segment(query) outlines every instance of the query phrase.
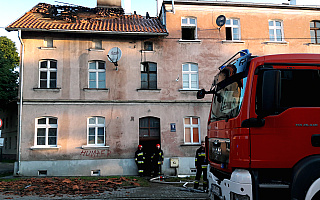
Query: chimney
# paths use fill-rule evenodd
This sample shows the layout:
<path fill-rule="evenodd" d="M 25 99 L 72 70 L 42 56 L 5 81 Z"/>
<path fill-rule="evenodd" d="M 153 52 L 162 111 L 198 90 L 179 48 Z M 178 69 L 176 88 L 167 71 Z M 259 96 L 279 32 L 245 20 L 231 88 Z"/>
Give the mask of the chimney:
<path fill-rule="evenodd" d="M 121 0 L 97 0 L 97 7 L 102 7 L 117 8 L 121 8 Z"/>

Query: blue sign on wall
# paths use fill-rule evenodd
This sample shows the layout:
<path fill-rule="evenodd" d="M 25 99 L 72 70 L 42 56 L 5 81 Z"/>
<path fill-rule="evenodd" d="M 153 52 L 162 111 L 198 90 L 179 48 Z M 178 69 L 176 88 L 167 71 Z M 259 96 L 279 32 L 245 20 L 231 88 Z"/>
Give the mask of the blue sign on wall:
<path fill-rule="evenodd" d="M 171 132 L 176 132 L 176 124 L 175 123 L 171 123 L 170 125 L 171 129 Z"/>

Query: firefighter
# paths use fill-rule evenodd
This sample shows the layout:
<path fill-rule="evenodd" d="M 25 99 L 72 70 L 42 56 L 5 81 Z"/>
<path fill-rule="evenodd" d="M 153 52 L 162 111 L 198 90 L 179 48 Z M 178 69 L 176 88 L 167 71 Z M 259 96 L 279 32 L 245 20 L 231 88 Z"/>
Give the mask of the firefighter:
<path fill-rule="evenodd" d="M 143 148 L 142 145 L 138 145 L 138 149 L 135 153 L 135 161 L 137 165 L 138 169 L 138 173 L 141 178 L 144 174 L 145 162 L 145 154 L 142 149 Z"/>
<path fill-rule="evenodd" d="M 197 170 L 196 175 L 194 186 L 194 189 L 198 189 L 201 176 L 201 175 L 203 171 L 203 190 L 207 190 L 208 186 L 207 173 L 207 161 L 205 151 L 205 143 L 203 140 L 201 143 L 201 147 L 196 151 L 195 164 Z"/>
<path fill-rule="evenodd" d="M 163 153 L 163 151 L 161 149 L 160 144 L 157 144 L 156 147 L 156 149 L 151 158 L 152 160 L 153 167 L 154 171 L 154 175 L 155 177 L 160 175 L 161 173 L 161 166 L 163 163 L 164 158 Z"/>

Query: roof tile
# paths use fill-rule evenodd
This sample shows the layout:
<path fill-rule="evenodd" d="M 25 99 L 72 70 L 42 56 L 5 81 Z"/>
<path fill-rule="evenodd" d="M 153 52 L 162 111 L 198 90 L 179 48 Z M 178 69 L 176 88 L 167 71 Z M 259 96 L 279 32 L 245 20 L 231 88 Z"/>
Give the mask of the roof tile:
<path fill-rule="evenodd" d="M 167 34 L 167 31 L 158 18 L 153 17 L 145 19 L 140 15 L 132 14 L 134 15 L 123 15 L 123 8 L 89 8 L 78 6 L 74 7 L 70 6 L 62 6 L 40 3 L 27 12 L 20 18 L 5 28 L 8 30 L 17 30 L 21 29 L 33 31 L 41 30 L 82 31 L 95 31 L 110 32 L 115 34 L 120 33 L 128 33 L 163 34 Z"/>

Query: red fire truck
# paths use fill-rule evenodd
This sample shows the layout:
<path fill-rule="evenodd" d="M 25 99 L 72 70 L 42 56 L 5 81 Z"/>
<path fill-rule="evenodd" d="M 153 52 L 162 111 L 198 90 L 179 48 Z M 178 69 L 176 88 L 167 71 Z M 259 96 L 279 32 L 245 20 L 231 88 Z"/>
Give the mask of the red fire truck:
<path fill-rule="evenodd" d="M 288 191 L 288 199 L 297 200 L 320 200 L 320 194 L 320 54 L 286 54 L 259 56 L 252 56 L 248 50 L 241 50 L 219 68 L 219 72 L 215 77 L 211 88 L 208 92 L 203 89 L 198 92 L 197 97 L 202 99 L 205 94 L 213 94 L 213 98 L 208 121 L 208 128 L 206 140 L 206 148 L 208 163 L 209 198 L 213 199 L 234 200 L 242 200 L 263 199 L 263 195 L 266 190 L 271 189 L 272 195 L 277 196 L 277 190 Z"/>

